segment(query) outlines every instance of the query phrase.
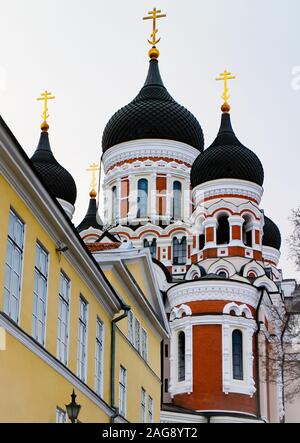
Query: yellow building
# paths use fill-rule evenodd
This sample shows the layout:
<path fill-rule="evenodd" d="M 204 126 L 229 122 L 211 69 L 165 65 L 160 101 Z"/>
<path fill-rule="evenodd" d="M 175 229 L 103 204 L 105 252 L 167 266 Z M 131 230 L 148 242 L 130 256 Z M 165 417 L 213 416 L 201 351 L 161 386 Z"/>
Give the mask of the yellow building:
<path fill-rule="evenodd" d="M 0 362 L 0 422 L 67 422 L 66 405 L 74 388 L 80 408 L 79 422 L 159 422 L 161 400 L 161 343 L 167 336 L 167 324 L 160 292 L 155 280 L 149 251 L 130 250 L 130 244 L 108 253 L 104 250 L 90 252 L 71 222 L 76 196 L 76 186 L 69 173 L 57 163 L 50 148 L 47 122 L 43 123 L 41 137 L 37 151 L 30 160 L 5 123 L 0 117 Z"/>

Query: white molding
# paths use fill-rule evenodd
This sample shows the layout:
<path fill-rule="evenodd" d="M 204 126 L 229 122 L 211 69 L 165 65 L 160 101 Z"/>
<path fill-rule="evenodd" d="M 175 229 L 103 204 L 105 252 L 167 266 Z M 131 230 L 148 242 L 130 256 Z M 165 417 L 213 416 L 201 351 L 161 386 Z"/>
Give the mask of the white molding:
<path fill-rule="evenodd" d="M 194 414 L 183 413 L 167 411 L 161 410 L 160 419 L 160 423 L 187 423 L 194 424 L 192 423 L 198 424 L 196 423 L 202 424 L 207 423 L 207 418 L 203 416 Z"/>
<path fill-rule="evenodd" d="M 105 413 L 109 416 L 113 416 L 114 412 L 110 408 L 102 399 L 74 374 L 69 370 L 53 356 L 46 351 L 43 347 L 39 345 L 19 328 L 8 320 L 0 312 L 0 326 L 2 327 L 17 340 L 45 363 L 69 382 L 73 386 L 81 392 Z"/>
<path fill-rule="evenodd" d="M 75 211 L 75 207 L 70 203 L 62 199 L 57 198 L 57 200 L 62 207 L 65 212 L 70 219 L 71 221 L 72 219 Z"/>
<path fill-rule="evenodd" d="M 150 159 L 154 157 L 168 158 L 176 160 L 182 161 L 192 166 L 195 160 L 198 156 L 200 152 L 196 149 L 187 144 L 171 140 L 157 139 L 142 139 L 122 143 L 109 148 L 103 155 L 103 162 L 105 174 L 107 174 L 108 170 L 117 163 L 131 159 L 135 159 L 148 157 Z"/>
<path fill-rule="evenodd" d="M 204 183 L 194 188 L 193 193 L 193 197 L 196 203 L 197 204 L 205 199 L 210 197 L 214 197 L 219 198 L 218 195 L 241 195 L 247 200 L 249 197 L 255 199 L 259 204 L 261 200 L 263 193 L 263 188 L 260 186 L 254 183 L 242 180 L 232 179 L 220 179 Z"/>
<path fill-rule="evenodd" d="M 176 395 L 185 393 L 190 394 L 193 390 L 193 327 L 191 322 L 183 322 L 179 323 L 175 321 L 170 325 L 171 330 L 170 349 L 170 369 L 169 392 L 172 398 Z M 185 335 L 185 380 L 180 382 L 178 380 L 178 334 L 183 331 Z M 188 317 L 189 319 L 192 317 Z"/>
<path fill-rule="evenodd" d="M 279 262 L 281 256 L 281 252 L 276 249 L 271 247 L 264 246 L 263 245 L 262 250 L 263 259 L 266 260 L 273 262 L 277 266 Z"/>
<path fill-rule="evenodd" d="M 253 353 L 253 336 L 257 328 L 256 322 L 253 320 L 247 320 L 241 317 L 225 316 L 222 328 L 222 357 L 223 391 L 225 394 L 236 393 L 248 395 L 252 398 L 256 391 L 253 370 L 253 362 L 254 358 Z M 244 379 L 240 381 L 233 379 L 232 356 L 232 332 L 237 329 L 243 333 L 243 373 Z"/>
<path fill-rule="evenodd" d="M 214 280 L 210 281 L 206 280 L 194 280 L 196 281 L 185 282 L 169 289 L 168 293 L 168 297 L 171 308 L 190 302 L 197 301 L 210 300 L 231 301 L 244 303 L 253 307 L 256 308 L 258 301 L 258 289 L 248 284 L 243 284 L 245 283 L 230 280 L 222 281 Z"/>

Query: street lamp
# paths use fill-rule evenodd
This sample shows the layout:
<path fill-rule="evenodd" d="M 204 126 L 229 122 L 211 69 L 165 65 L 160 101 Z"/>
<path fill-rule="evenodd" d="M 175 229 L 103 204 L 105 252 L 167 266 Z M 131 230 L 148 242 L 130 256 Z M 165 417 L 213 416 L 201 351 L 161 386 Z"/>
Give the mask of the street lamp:
<path fill-rule="evenodd" d="M 70 419 L 71 423 L 76 423 L 76 421 L 80 412 L 81 408 L 81 405 L 77 404 L 76 401 L 76 395 L 74 389 L 72 394 L 71 397 L 72 400 L 70 404 L 66 405 L 67 415 L 68 413 L 68 418 Z"/>

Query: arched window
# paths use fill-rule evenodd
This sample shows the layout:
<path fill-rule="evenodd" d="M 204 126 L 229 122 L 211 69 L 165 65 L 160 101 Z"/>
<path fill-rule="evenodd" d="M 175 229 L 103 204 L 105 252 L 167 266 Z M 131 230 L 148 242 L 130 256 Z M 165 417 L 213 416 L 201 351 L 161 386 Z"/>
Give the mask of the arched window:
<path fill-rule="evenodd" d="M 178 381 L 180 382 L 185 380 L 185 333 L 181 331 L 178 335 Z"/>
<path fill-rule="evenodd" d="M 245 216 L 244 218 L 245 220 L 243 226 L 243 243 L 248 247 L 252 247 L 253 245 L 252 236 L 252 232 L 251 219 L 249 216 Z"/>
<path fill-rule="evenodd" d="M 173 265 L 185 265 L 187 260 L 187 241 L 186 237 L 183 237 L 181 241 L 177 239 L 177 237 L 176 236 L 173 240 Z"/>
<path fill-rule="evenodd" d="M 230 238 L 230 229 L 229 225 L 228 216 L 222 216 L 218 219 L 217 238 L 217 244 L 220 245 L 229 244 Z"/>
<path fill-rule="evenodd" d="M 117 222 L 118 212 L 118 205 L 117 192 L 117 188 L 115 185 L 112 189 L 112 222 L 115 223 Z"/>
<path fill-rule="evenodd" d="M 150 250 L 151 256 L 156 259 L 157 253 L 157 241 L 158 240 L 154 239 L 151 241 L 147 239 L 144 239 L 144 248 L 149 248 Z"/>
<path fill-rule="evenodd" d="M 199 237 L 199 250 L 203 250 L 205 245 L 205 234 L 201 234 Z"/>
<path fill-rule="evenodd" d="M 239 330 L 234 330 L 232 336 L 232 357 L 233 375 L 233 379 L 238 380 L 243 380 L 244 377 L 243 372 L 243 335 L 241 331 Z"/>
<path fill-rule="evenodd" d="M 173 185 L 173 209 L 172 213 L 173 215 L 173 219 L 177 220 L 181 220 L 182 218 L 182 186 L 180 182 L 179 181 L 175 181 Z"/>
<path fill-rule="evenodd" d="M 140 179 L 138 182 L 138 205 L 137 218 L 140 218 L 147 217 L 148 213 L 148 180 L 146 179 Z"/>

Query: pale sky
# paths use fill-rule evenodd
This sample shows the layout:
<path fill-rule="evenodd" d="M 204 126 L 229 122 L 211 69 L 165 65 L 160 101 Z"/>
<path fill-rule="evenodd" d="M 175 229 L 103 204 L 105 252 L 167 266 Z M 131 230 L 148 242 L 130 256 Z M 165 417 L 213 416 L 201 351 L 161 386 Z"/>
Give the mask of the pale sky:
<path fill-rule="evenodd" d="M 159 21 L 160 41 L 160 70 L 165 84 L 174 98 L 194 113 L 203 128 L 207 148 L 215 137 L 220 123 L 221 85 L 213 79 L 225 69 L 230 70 L 238 77 L 230 86 L 233 126 L 241 142 L 258 154 L 265 168 L 264 198 L 262 204 L 266 214 L 278 224 L 283 238 L 281 267 L 285 278 L 300 277 L 288 257 L 287 237 L 292 229 L 289 219 L 291 209 L 300 205 L 300 112 L 300 50 L 300 0 L 185 0 L 160 0 L 156 3 L 142 0 L 0 0 L 0 113 L 30 157 L 38 144 L 42 111 L 41 104 L 35 100 L 46 88 L 56 96 L 56 100 L 50 103 L 50 133 L 52 149 L 58 161 L 71 172 L 77 184 L 78 192 L 74 222 L 78 224 L 86 213 L 90 186 L 90 176 L 85 170 L 90 163 L 99 161 L 101 153 L 101 139 L 105 125 L 114 112 L 134 98 L 144 82 L 148 67 L 148 39 L 150 32 L 150 22 L 143 22 L 142 18 L 154 5 L 168 14 L 168 18 Z"/>

